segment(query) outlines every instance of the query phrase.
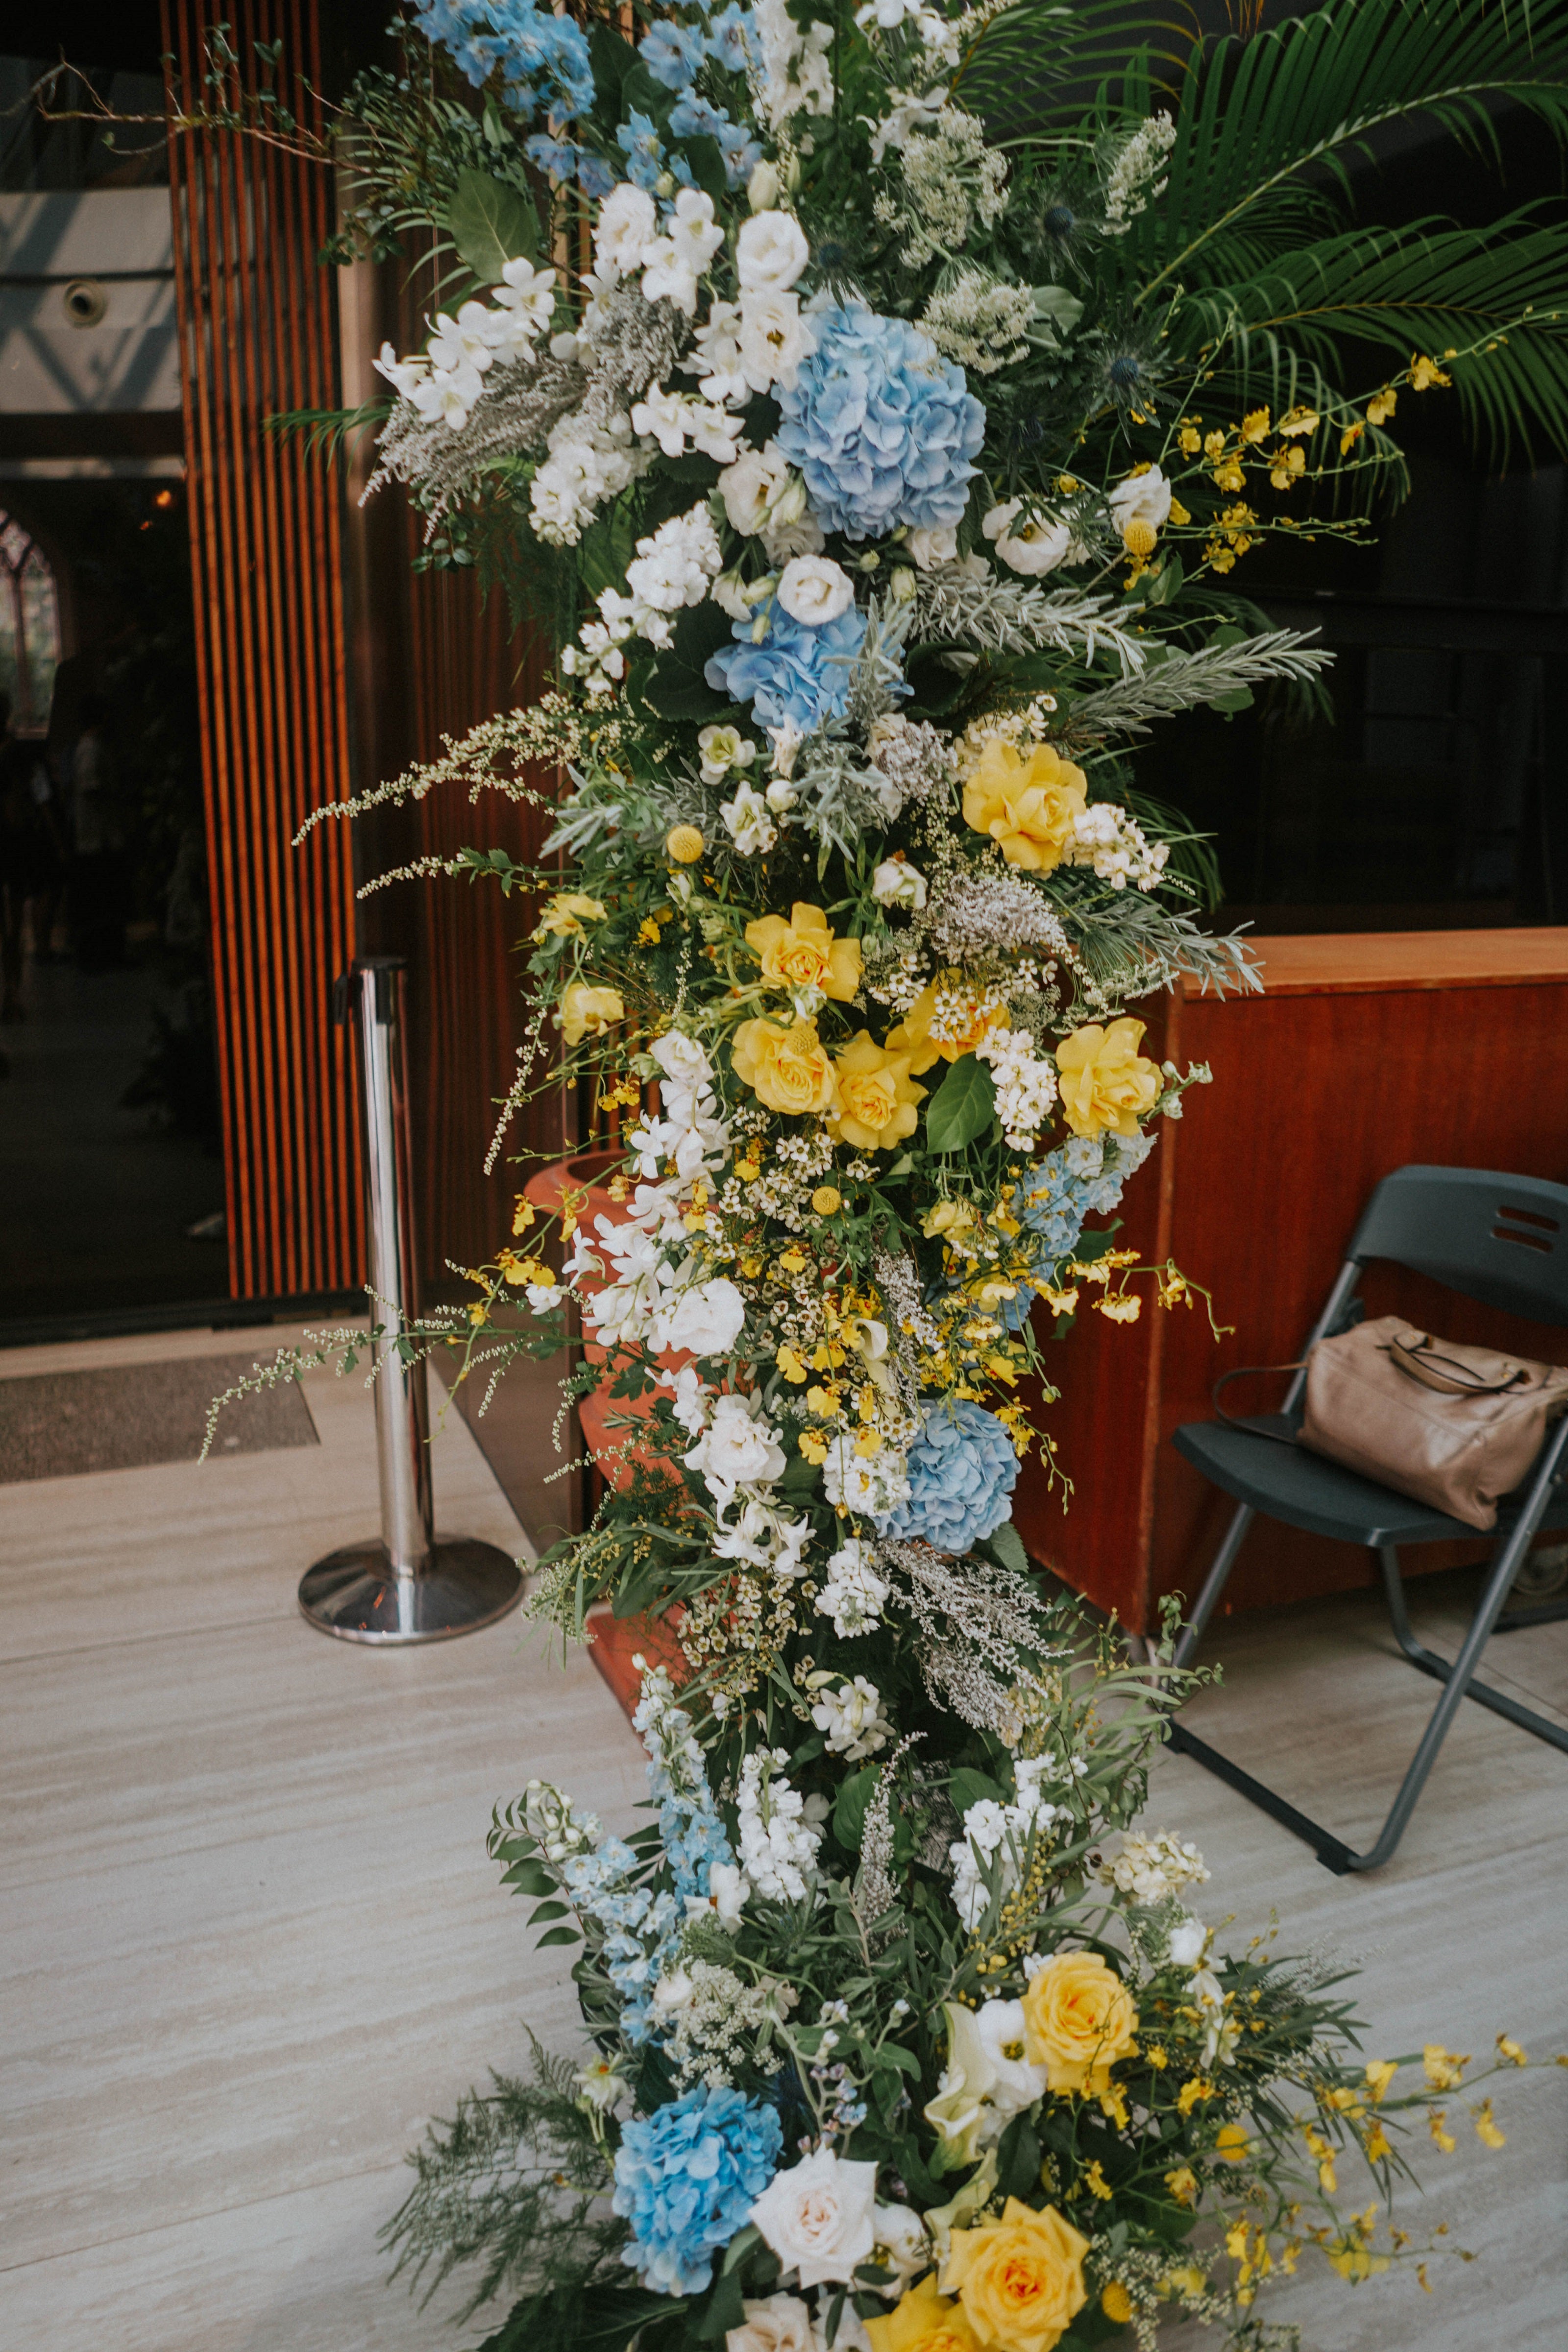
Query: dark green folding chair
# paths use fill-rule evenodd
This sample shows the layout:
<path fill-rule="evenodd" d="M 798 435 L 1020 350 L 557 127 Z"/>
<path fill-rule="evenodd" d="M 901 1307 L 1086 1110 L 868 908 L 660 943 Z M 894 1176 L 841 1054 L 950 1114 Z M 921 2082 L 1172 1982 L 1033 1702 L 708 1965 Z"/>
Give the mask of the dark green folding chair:
<path fill-rule="evenodd" d="M 1568 1613 L 1568 1602 L 1503 1615 L 1505 1601 L 1538 1531 L 1568 1525 L 1568 1415 L 1552 1423 L 1530 1478 L 1503 1503 L 1483 1594 L 1458 1657 L 1450 1663 L 1414 1639 L 1399 1564 L 1403 1547 L 1476 1536 L 1474 1528 L 1310 1452 L 1277 1442 L 1299 1429 L 1307 1374 L 1298 1371 L 1279 1414 L 1184 1425 L 1173 1433 L 1175 1447 L 1238 1505 L 1173 1655 L 1178 1665 L 1189 1661 L 1229 1576 L 1244 1537 L 1258 1514 L 1313 1533 L 1373 1549 L 1377 1552 L 1395 1640 L 1407 1661 L 1445 1686 L 1379 1837 L 1364 1853 L 1354 1851 L 1175 1720 L 1170 1744 L 1210 1770 L 1313 1847 L 1322 1864 L 1337 1874 L 1371 1870 L 1389 1860 L 1398 1843 L 1460 1702 L 1465 1696 L 1566 1752 L 1568 1730 L 1473 1678 L 1492 1632 Z M 1568 1326 L 1568 1186 L 1482 1171 L 1413 1165 L 1398 1170 L 1379 1185 L 1358 1224 L 1348 1256 L 1305 1347 L 1349 1328 L 1362 1314 L 1357 1285 L 1366 1262 L 1384 1259 L 1416 1270 L 1464 1296 L 1537 1322 Z"/>

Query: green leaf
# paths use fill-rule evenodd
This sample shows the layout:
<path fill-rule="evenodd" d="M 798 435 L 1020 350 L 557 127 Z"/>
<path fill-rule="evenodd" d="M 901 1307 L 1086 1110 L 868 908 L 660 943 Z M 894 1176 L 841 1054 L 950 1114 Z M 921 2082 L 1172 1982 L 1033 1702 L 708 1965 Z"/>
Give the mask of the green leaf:
<path fill-rule="evenodd" d="M 598 18 L 591 18 L 586 30 L 595 89 L 601 99 L 613 90 L 618 100 L 627 77 L 639 61 L 635 45 Z M 621 118 L 618 102 L 613 115 L 616 122 Z"/>
<path fill-rule="evenodd" d="M 669 650 L 660 656 L 639 683 L 643 698 L 658 716 L 669 719 L 710 718 L 716 709 L 728 707 L 728 698 L 707 684 L 703 674 L 705 663 L 721 645 L 732 642 L 730 619 L 716 605 L 707 603 L 684 612 L 677 622 Z"/>
<path fill-rule="evenodd" d="M 986 1800 L 998 1802 L 1006 1802 L 1006 1793 L 996 1781 L 973 1767 L 960 1767 L 952 1775 L 949 1783 L 950 1799 L 960 1814 L 974 1804 Z"/>
<path fill-rule="evenodd" d="M 956 1060 L 926 1108 L 926 1126 L 929 1149 L 942 1153 L 956 1151 L 980 1137 L 990 1125 L 995 1112 L 995 1090 L 990 1069 L 972 1054 Z"/>
<path fill-rule="evenodd" d="M 554 1894 L 559 1883 L 554 1874 L 538 1861 L 526 1860 L 515 1864 L 503 1874 L 501 1884 L 531 1895 L 542 1896 Z"/>
<path fill-rule="evenodd" d="M 515 186 L 470 167 L 459 172 L 446 223 L 461 257 L 477 279 L 489 286 L 500 282 L 505 263 L 520 257 L 535 257 L 540 250 L 540 223 L 531 199 Z"/>
<path fill-rule="evenodd" d="M 548 1900 L 538 1905 L 531 1915 L 527 1924 L 531 1926 L 568 1916 L 570 1906 L 564 1903 L 557 1900 Z"/>
<path fill-rule="evenodd" d="M 1042 2154 L 1040 2140 L 1026 2113 L 1016 2116 L 1002 2136 L 997 2153 L 997 2188 L 1002 2194 L 1025 2200 L 1039 2188 Z"/>
<path fill-rule="evenodd" d="M 1021 1574 L 1028 1572 L 1030 1563 L 1026 1549 L 1012 1521 L 1008 1520 L 985 1538 L 985 1546 L 1001 1565 Z"/>
<path fill-rule="evenodd" d="M 881 1767 L 868 1766 L 854 1773 L 841 1784 L 835 1804 L 833 1817 L 834 1833 L 839 1843 L 850 1852 L 859 1852 L 866 1813 L 880 1778 Z"/>
<path fill-rule="evenodd" d="M 713 136 L 706 134 L 684 141 L 681 151 L 689 161 L 698 187 L 710 196 L 721 217 L 729 195 L 728 180 L 721 151 Z"/>
<path fill-rule="evenodd" d="M 583 1940 L 576 1930 L 560 1927 L 548 1928 L 540 1937 L 538 1948 L 542 1948 L 552 1946 L 574 1945 Z"/>

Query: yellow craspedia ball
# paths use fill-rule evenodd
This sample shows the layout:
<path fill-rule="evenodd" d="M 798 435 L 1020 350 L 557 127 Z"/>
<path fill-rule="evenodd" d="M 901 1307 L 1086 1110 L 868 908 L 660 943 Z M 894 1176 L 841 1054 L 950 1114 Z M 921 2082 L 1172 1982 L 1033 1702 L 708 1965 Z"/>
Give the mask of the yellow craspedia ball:
<path fill-rule="evenodd" d="M 1158 534 L 1154 524 L 1134 516 L 1127 521 L 1122 530 L 1123 543 L 1129 554 L 1138 559 L 1146 559 L 1155 549 Z"/>
<path fill-rule="evenodd" d="M 670 830 L 666 842 L 667 854 L 673 862 L 682 865 L 693 865 L 701 857 L 705 845 L 702 834 L 696 826 L 680 824 Z"/>
<path fill-rule="evenodd" d="M 1242 2125 L 1231 2121 L 1221 2127 L 1216 2138 L 1215 2154 L 1224 2160 L 1232 2163 L 1239 2163 L 1245 2160 L 1249 2151 L 1250 2144 L 1248 2134 Z"/>
<path fill-rule="evenodd" d="M 815 1213 L 820 1216 L 826 1217 L 836 1213 L 842 1204 L 841 1195 L 835 1186 L 825 1184 L 816 1189 L 811 1196 L 811 1206 Z"/>
<path fill-rule="evenodd" d="M 1101 2292 L 1100 2300 L 1101 2308 L 1106 2317 L 1115 2323 L 1123 2324 L 1131 2319 L 1133 2307 L 1127 2291 L 1119 2282 L 1113 2280 L 1107 2283 Z"/>

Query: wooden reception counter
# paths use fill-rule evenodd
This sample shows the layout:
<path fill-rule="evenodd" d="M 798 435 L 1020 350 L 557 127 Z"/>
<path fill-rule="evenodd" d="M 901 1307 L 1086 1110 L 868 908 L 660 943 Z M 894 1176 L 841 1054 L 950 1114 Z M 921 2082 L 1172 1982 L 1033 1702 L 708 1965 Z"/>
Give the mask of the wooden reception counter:
<path fill-rule="evenodd" d="M 1480 1167 L 1568 1181 L 1568 929 L 1552 929 L 1259 938 L 1265 995 L 1218 999 L 1192 988 L 1150 1009 L 1146 1053 L 1213 1068 L 1213 1085 L 1188 1092 L 1184 1118 L 1165 1124 L 1159 1150 L 1128 1191 L 1119 1244 L 1178 1265 L 1213 1294 L 1216 1321 L 1232 1328 L 1216 1342 L 1199 1305 L 1165 1313 L 1147 1301 L 1136 1325 L 1117 1327 L 1090 1313 L 1047 1356 L 1063 1395 L 1044 1412 L 1074 1491 L 1065 1509 L 1032 1460 L 1021 1477 L 1015 1517 L 1034 1556 L 1135 1631 L 1146 1631 L 1165 1591 L 1195 1592 L 1230 1507 L 1169 1444 L 1180 1423 L 1209 1417 L 1212 1382 L 1230 1367 L 1284 1363 L 1295 1357 L 1341 1262 L 1363 1204 L 1381 1177 L 1407 1161 Z M 1261 1522 L 1252 1529 L 1229 1590 L 1232 1608 L 1289 1600 L 1372 1581 L 1370 1554 Z M 1364 1285 L 1370 1313 L 1401 1310 L 1450 1338 L 1491 1341 L 1568 1362 L 1568 1332 L 1521 1323 L 1457 1301 L 1419 1277 L 1376 1267 Z M 1483 1539 L 1410 1556 L 1412 1570 L 1483 1557 Z M 1269 1409 L 1283 1383 L 1237 1383 L 1226 1401 L 1241 1411 Z"/>

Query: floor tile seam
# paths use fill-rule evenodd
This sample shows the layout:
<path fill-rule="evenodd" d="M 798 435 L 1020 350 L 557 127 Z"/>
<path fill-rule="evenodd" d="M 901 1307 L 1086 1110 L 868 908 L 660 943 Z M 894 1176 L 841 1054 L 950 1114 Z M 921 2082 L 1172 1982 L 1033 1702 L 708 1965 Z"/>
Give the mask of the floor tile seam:
<path fill-rule="evenodd" d="M 267 2194 L 246 2198 L 162 2221 L 121 2235 L 89 2240 L 16 2263 L 0 2263 L 0 2275 L 19 2277 L 26 2272 L 136 2243 L 230 2216 L 261 2210 L 293 2198 L 316 2195 L 353 2180 L 374 2178 L 383 2173 L 397 2175 L 406 2168 L 405 2157 L 362 2164 L 303 2185 L 282 2188 Z"/>
<path fill-rule="evenodd" d="M 103 1653 L 142 1647 L 152 1643 L 167 1643 L 211 1637 L 279 1623 L 293 1624 L 297 1612 L 280 1605 L 264 1613 L 230 1620 L 215 1625 L 184 1624 L 141 1633 L 125 1633 L 111 1640 L 63 1645 L 57 1649 L 0 1655 L 0 1675 L 15 1668 L 42 1664 L 56 1659 L 85 1659 Z"/>

